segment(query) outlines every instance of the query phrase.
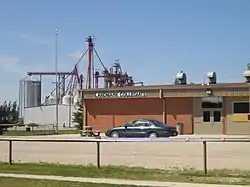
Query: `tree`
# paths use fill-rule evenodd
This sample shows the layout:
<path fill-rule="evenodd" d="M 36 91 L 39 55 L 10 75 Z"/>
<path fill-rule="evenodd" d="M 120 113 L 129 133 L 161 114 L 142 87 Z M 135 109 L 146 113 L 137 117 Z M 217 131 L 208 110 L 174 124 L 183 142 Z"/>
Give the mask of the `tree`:
<path fill-rule="evenodd" d="M 73 113 L 73 118 L 72 122 L 77 123 L 77 125 L 78 129 L 82 129 L 83 123 L 83 104 L 80 99 L 76 104 L 75 108 L 77 109 L 76 112 Z"/>
<path fill-rule="evenodd" d="M 1 106 L 0 104 L 0 123 L 3 124 L 13 124 L 18 122 L 19 110 L 19 108 L 17 107 L 17 103 L 15 100 L 12 104 L 12 102 L 8 102 L 8 105 L 6 100 Z"/>
<path fill-rule="evenodd" d="M 17 123 L 18 122 L 19 114 L 19 107 L 17 105 L 17 101 L 14 101 L 12 105 L 11 106 L 10 112 L 9 116 L 10 114 L 10 119 L 11 123 Z"/>

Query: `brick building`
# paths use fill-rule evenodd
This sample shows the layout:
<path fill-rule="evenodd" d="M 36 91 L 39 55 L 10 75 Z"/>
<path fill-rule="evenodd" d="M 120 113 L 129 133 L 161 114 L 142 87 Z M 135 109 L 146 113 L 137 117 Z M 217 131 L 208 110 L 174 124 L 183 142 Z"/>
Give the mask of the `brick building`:
<path fill-rule="evenodd" d="M 84 125 L 90 125 L 102 132 L 109 128 L 114 127 L 130 120 L 137 118 L 153 118 L 161 121 L 167 124 L 174 126 L 180 121 L 184 123 L 184 134 L 250 134 L 249 101 L 249 83 L 219 83 L 217 84 L 204 85 L 200 84 L 170 85 L 147 86 L 139 87 L 134 87 L 90 89 L 83 90 L 84 120 Z"/>

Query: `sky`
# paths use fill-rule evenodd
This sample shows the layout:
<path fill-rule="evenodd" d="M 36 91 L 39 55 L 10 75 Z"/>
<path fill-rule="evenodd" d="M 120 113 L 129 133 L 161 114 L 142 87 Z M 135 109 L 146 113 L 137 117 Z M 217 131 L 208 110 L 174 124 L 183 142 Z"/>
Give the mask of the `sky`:
<path fill-rule="evenodd" d="M 219 82 L 235 82 L 244 81 L 243 72 L 250 61 L 250 0 L 244 0 L 139 0 L 88 0 L 73 0 L 69 1 L 55 0 L 36 1 L 32 0 L 2 0 L 0 8 L 0 89 L 1 93 L 0 103 L 6 100 L 18 100 L 18 88 L 19 80 L 25 77 L 27 71 L 55 71 L 55 30 L 59 28 L 58 43 L 58 55 L 59 71 L 72 71 L 74 64 L 85 50 L 87 46 L 85 40 L 90 35 L 94 37 L 95 47 L 106 67 L 111 66 L 115 60 L 119 59 L 123 69 L 133 76 L 135 81 L 142 81 L 146 84 L 169 84 L 173 82 L 176 74 L 182 70 L 187 74 L 188 82 L 201 83 L 202 79 L 206 79 L 206 72 L 215 70 Z M 53 88 L 54 77 L 44 77 L 42 85 L 43 96 L 48 95 Z M 79 71 L 86 76 L 87 57 L 80 62 Z M 101 65 L 96 58 L 95 69 L 101 70 Z"/>

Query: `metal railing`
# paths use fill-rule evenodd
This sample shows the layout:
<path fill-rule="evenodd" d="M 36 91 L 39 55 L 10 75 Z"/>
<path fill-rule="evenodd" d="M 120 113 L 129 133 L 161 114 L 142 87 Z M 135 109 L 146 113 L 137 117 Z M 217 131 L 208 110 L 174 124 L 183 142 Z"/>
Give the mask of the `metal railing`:
<path fill-rule="evenodd" d="M 114 142 L 149 142 L 147 143 L 154 142 L 170 142 L 168 143 L 175 142 L 199 142 L 203 144 L 203 170 L 206 175 L 208 171 L 207 162 L 207 143 L 212 142 L 216 142 L 220 143 L 225 142 L 236 142 L 241 143 L 245 142 L 250 143 L 250 138 L 163 138 L 165 139 L 157 138 L 153 139 L 149 138 L 117 138 L 119 139 L 108 138 L 100 139 L 102 138 L 80 139 L 50 139 L 48 138 L 44 139 L 20 138 L 16 138 L 2 137 L 4 138 L 0 138 L 0 142 L 8 142 L 9 144 L 9 157 L 8 162 L 11 166 L 13 163 L 13 142 L 39 142 L 60 143 L 78 143 L 89 142 L 96 143 L 96 165 L 99 169 L 101 166 L 101 161 L 100 163 L 101 158 L 100 145 L 101 143 Z"/>

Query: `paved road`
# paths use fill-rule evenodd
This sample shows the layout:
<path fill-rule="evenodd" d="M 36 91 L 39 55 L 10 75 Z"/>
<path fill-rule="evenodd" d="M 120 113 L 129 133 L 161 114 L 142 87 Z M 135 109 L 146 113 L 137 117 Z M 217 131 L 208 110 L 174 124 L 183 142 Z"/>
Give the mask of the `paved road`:
<path fill-rule="evenodd" d="M 208 184 L 200 184 L 184 183 L 166 182 L 146 181 L 126 180 L 118 179 L 114 179 L 94 178 L 90 178 L 70 177 L 55 176 L 37 175 L 15 174 L 10 174 L 0 173 L 0 177 L 7 177 L 18 178 L 31 179 L 50 180 L 65 181 L 78 182 L 91 183 L 108 184 L 127 185 L 145 186 L 158 187 L 228 187 L 228 185 Z M 247 186 L 235 185 L 230 185 L 230 187 L 245 187 Z"/>
<path fill-rule="evenodd" d="M 154 142 L 144 143 L 128 143 L 101 143 L 101 164 L 136 166 L 141 166 L 151 168 L 187 167 L 192 167 L 202 169 L 203 167 L 203 154 L 202 143 L 169 143 L 158 143 Z M 13 145 L 13 158 L 15 162 L 49 162 L 69 164 L 96 164 L 96 143 L 41 143 L 15 142 Z M 249 159 L 250 151 L 249 147 L 250 143 L 210 143 L 207 145 L 208 149 L 208 168 L 211 169 L 250 169 L 250 164 Z M 0 161 L 8 161 L 8 142 L 0 142 Z M 54 136 L 54 138 L 62 137 L 67 138 L 80 138 L 79 135 L 69 135 L 67 136 Z M 42 138 L 40 137 L 32 137 L 35 138 Z"/>

